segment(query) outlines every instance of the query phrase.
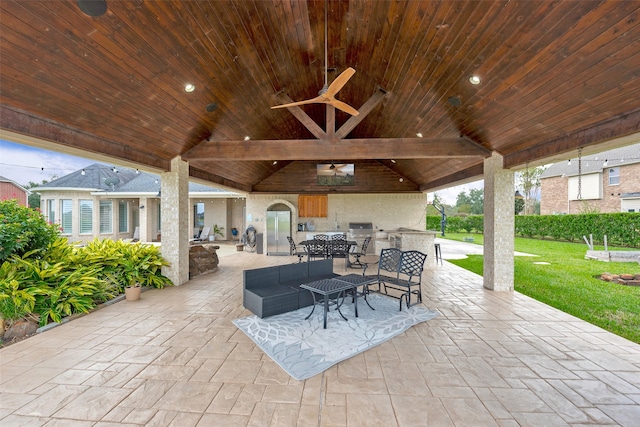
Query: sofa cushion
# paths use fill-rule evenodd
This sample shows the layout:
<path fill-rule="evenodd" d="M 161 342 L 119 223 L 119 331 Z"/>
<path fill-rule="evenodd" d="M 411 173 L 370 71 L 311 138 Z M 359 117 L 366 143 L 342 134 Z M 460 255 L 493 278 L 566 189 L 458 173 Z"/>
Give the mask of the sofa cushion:
<path fill-rule="evenodd" d="M 244 270 L 243 275 L 244 288 L 247 289 L 264 288 L 273 285 L 279 284 L 279 271 L 277 267 L 267 267 L 248 270 Z"/>
<path fill-rule="evenodd" d="M 296 287 L 299 285 L 308 281 L 308 263 L 295 263 L 293 264 L 282 265 L 278 267 L 279 271 L 279 283 L 284 285 L 288 285 Z"/>

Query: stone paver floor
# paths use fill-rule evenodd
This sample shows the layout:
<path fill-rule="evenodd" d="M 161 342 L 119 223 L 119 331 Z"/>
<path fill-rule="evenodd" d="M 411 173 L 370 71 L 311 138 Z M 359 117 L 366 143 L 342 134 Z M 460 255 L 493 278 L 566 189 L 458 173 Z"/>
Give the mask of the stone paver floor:
<path fill-rule="evenodd" d="M 306 381 L 294 381 L 231 323 L 233 319 L 251 314 L 242 307 L 242 269 L 295 262 L 297 257 L 270 257 L 244 252 L 221 251 L 220 269 L 192 280 L 182 286 L 144 292 L 139 302 L 119 302 L 0 350 L 0 426 L 15 426 L 303 426 L 640 426 L 640 346 L 517 293 L 502 293 L 485 290 L 480 277 L 447 263 L 423 274 L 424 305 L 440 312 L 441 316 L 417 326 L 379 346 L 343 362 Z M 335 272 L 344 273 L 343 260 L 336 260 Z"/>

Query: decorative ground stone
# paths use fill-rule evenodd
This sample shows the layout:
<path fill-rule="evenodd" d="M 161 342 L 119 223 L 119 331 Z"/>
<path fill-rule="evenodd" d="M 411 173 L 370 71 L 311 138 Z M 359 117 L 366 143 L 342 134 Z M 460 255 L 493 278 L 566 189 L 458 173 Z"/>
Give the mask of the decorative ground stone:
<path fill-rule="evenodd" d="M 613 274 L 605 272 L 600 277 L 601 280 L 628 286 L 640 286 L 640 274 Z"/>
<path fill-rule="evenodd" d="M 216 251 L 221 247 L 217 245 L 204 243 L 206 244 L 191 245 L 189 249 L 189 277 L 192 278 L 208 272 L 214 271 L 217 267 L 219 263 L 219 259 Z"/>
<path fill-rule="evenodd" d="M 4 341 L 11 341 L 15 339 L 20 339 L 25 337 L 36 333 L 38 326 L 36 323 L 27 321 L 26 320 L 22 320 L 14 323 L 5 331 L 3 337 L 2 337 Z"/>

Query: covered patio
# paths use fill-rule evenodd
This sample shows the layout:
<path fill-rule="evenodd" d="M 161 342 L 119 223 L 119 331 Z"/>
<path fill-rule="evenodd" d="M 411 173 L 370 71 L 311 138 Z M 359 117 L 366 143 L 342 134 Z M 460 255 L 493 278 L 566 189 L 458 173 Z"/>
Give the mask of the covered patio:
<path fill-rule="evenodd" d="M 35 426 L 215 426 L 533 426 L 604 425 L 636 426 L 640 415 L 640 346 L 515 292 L 494 292 L 484 288 L 482 278 L 446 262 L 423 275 L 424 306 L 439 311 L 441 315 L 307 380 L 295 382 L 230 321 L 251 314 L 242 307 L 242 270 L 298 261 L 293 257 L 267 257 L 222 247 L 220 269 L 179 286 L 145 292 L 137 303 L 121 301 L 5 348 L 0 353 L 0 423 L 4 426 Z M 341 259 L 334 264 L 335 272 L 344 273 Z"/>

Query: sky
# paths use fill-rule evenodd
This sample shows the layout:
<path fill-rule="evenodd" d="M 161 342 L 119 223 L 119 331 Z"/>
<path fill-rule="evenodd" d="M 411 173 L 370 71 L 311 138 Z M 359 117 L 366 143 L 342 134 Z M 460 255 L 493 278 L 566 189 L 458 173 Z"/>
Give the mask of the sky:
<path fill-rule="evenodd" d="M 4 140 L 0 140 L 0 175 L 17 183 L 23 186 L 27 186 L 31 181 L 40 184 L 43 180 L 50 181 L 54 178 L 63 176 L 98 162 L 94 160 L 72 156 L 52 151 L 45 150 L 15 143 Z"/>
<path fill-rule="evenodd" d="M 43 180 L 50 181 L 55 178 L 63 176 L 86 167 L 92 164 L 100 162 L 86 158 L 78 157 L 19 144 L 4 140 L 0 140 L 0 175 L 25 187 L 31 182 L 40 184 Z M 455 205 L 458 194 L 464 191 L 468 194 L 471 189 L 483 188 L 483 179 L 474 182 L 437 191 L 438 196 L 442 203 L 449 205 Z M 433 202 L 433 193 L 428 193 L 427 198 L 429 202 Z"/>

